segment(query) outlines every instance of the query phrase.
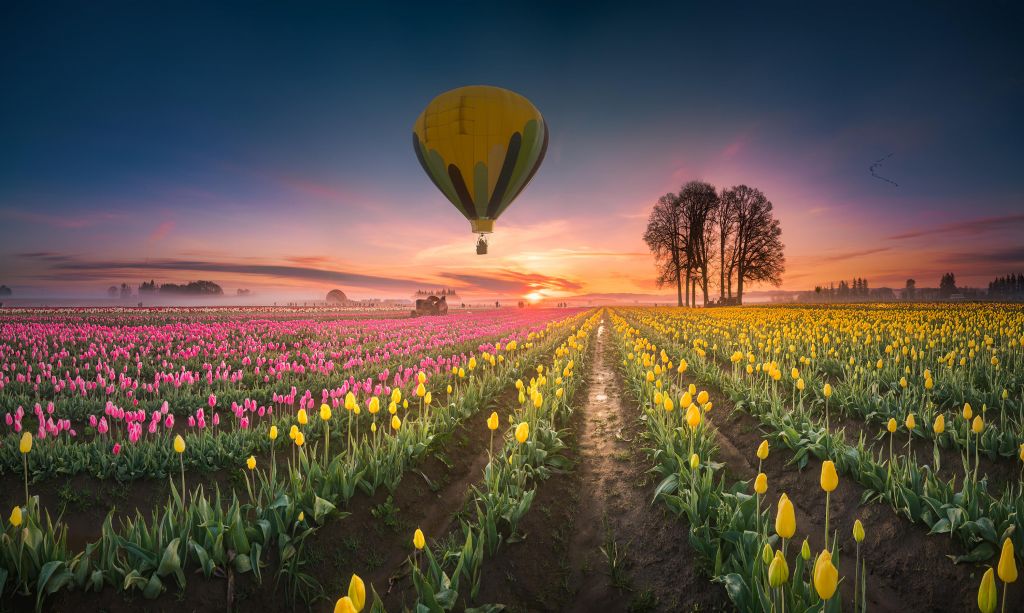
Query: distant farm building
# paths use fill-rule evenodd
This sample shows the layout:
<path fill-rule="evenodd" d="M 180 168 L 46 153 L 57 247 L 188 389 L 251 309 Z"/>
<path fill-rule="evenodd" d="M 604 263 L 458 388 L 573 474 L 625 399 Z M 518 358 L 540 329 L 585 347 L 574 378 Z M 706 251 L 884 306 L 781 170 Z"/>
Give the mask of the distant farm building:
<path fill-rule="evenodd" d="M 326 301 L 328 305 L 348 305 L 352 302 L 347 297 L 345 293 L 338 289 L 334 289 L 329 292 L 326 297 Z"/>

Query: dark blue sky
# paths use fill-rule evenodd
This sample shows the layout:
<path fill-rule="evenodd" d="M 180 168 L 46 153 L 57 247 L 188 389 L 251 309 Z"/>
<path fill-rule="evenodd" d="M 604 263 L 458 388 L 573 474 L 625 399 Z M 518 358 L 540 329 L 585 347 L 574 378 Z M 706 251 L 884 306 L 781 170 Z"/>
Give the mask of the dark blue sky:
<path fill-rule="evenodd" d="M 790 260 L 789 288 L 859 273 L 884 283 L 961 264 L 960 274 L 978 282 L 1023 265 L 1024 191 L 1021 186 L 1024 133 L 1024 18 L 1011 3 L 907 4 L 814 3 L 710 10 L 674 3 L 510 3 L 365 3 L 349 10 L 336 3 L 100 3 L 6 3 L 0 10 L 0 280 L 30 293 L 81 282 L 86 290 L 146 273 L 140 263 L 160 259 L 163 278 L 194 278 L 187 262 L 203 261 L 228 285 L 304 288 L 309 276 L 238 272 L 239 261 L 394 277 L 411 257 L 438 280 L 451 273 L 445 250 L 430 257 L 408 247 L 418 232 L 429 232 L 429 243 L 465 244 L 463 222 L 423 177 L 409 146 L 412 121 L 435 94 L 467 83 L 497 84 L 527 95 L 544 114 L 552 133 L 549 155 L 534 182 L 507 215 L 506 256 L 463 263 L 502 280 L 530 274 L 554 291 L 649 291 L 650 263 L 640 241 L 644 209 L 659 195 L 692 178 L 758 185 L 774 200 L 782 218 Z M 892 153 L 879 171 L 899 188 L 869 175 L 870 163 Z M 582 254 L 576 268 L 566 267 L 554 251 Z M 591 282 L 590 270 L 612 266 L 617 276 Z M 479 290 L 519 291 L 515 280 Z M 359 280 L 367 293 L 388 286 Z M 559 240 L 537 244 L 546 231 Z M 830 232 L 844 240 L 821 241 Z M 542 224 L 561 221 L 562 231 Z"/>

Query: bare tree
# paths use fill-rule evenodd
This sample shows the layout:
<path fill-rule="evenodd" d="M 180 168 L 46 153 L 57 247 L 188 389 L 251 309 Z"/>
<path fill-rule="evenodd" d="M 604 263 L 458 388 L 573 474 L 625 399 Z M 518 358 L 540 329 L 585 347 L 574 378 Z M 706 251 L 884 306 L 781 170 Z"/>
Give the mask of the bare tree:
<path fill-rule="evenodd" d="M 727 298 L 732 299 L 732 278 L 735 267 L 735 243 L 732 239 L 735 233 L 736 214 L 733 199 L 728 197 L 729 190 L 720 195 L 716 222 L 719 232 L 719 246 L 720 300 L 723 301 Z"/>
<path fill-rule="evenodd" d="M 773 205 L 760 190 L 743 185 L 738 185 L 727 191 L 722 198 L 730 200 L 730 206 L 734 207 L 735 221 L 734 246 L 737 277 L 737 303 L 742 304 L 744 281 L 766 282 L 776 286 L 781 285 L 781 276 L 785 268 L 780 224 L 773 214 Z"/>
<path fill-rule="evenodd" d="M 685 271 L 689 271 L 689 261 L 686 250 L 686 239 L 681 230 L 682 216 L 679 197 L 675 194 L 670 193 L 661 197 L 652 209 L 644 236 L 644 240 L 655 257 L 658 269 L 657 283 L 659 288 L 671 283 L 676 285 L 678 306 L 683 306 L 683 292 L 682 281 Z M 687 284 L 687 295 L 689 289 Z"/>
<path fill-rule="evenodd" d="M 709 301 L 709 288 L 710 266 L 714 258 L 714 250 L 716 234 L 715 226 L 719 202 L 719 198 L 713 185 L 704 182 L 692 181 L 684 185 L 679 194 L 684 217 L 686 221 L 687 233 L 688 259 L 692 264 L 691 270 L 694 275 L 694 283 L 701 286 L 705 306 Z"/>

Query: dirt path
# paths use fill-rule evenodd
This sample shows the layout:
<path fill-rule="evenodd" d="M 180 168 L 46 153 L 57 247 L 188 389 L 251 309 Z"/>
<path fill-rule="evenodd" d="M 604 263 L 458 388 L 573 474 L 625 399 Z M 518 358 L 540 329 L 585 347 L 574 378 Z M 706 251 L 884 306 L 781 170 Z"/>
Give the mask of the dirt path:
<path fill-rule="evenodd" d="M 648 471 L 651 465 L 641 449 L 639 414 L 634 402 L 624 395 L 624 386 L 617 369 L 617 356 L 610 326 L 606 319 L 598 333 L 580 437 L 580 501 L 576 518 L 577 528 L 568 547 L 572 586 L 576 586 L 573 601 L 567 610 L 580 612 L 600 610 L 653 610 L 670 611 L 721 609 L 727 601 L 724 592 L 701 572 L 688 542 L 687 527 L 684 520 L 669 516 L 661 504 L 651 505 L 651 495 L 655 485 Z"/>

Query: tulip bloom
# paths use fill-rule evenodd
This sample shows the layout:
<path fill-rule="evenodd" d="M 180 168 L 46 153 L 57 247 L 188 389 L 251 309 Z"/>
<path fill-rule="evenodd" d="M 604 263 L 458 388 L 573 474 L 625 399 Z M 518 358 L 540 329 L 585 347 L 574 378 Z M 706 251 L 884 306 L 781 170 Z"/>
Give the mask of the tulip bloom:
<path fill-rule="evenodd" d="M 20 526 L 23 520 L 23 516 L 22 511 L 20 506 L 15 506 L 12 510 L 10 515 L 9 520 L 10 525 L 16 528 Z"/>
<path fill-rule="evenodd" d="M 788 565 L 781 551 L 776 551 L 768 570 L 769 585 L 774 588 L 782 587 L 789 580 L 789 570 Z"/>
<path fill-rule="evenodd" d="M 831 561 L 831 555 L 827 550 L 823 550 L 819 556 L 815 566 L 813 576 L 813 583 L 818 596 L 823 600 L 828 600 L 835 594 L 838 583 L 838 571 Z"/>
<path fill-rule="evenodd" d="M 754 488 L 755 492 L 759 495 L 763 495 L 767 490 L 767 478 L 766 474 L 762 472 L 758 474 L 755 480 L 754 484 Z"/>
<path fill-rule="evenodd" d="M 354 606 L 350 597 L 345 595 L 336 602 L 333 612 L 336 613 L 360 613 Z"/>
<path fill-rule="evenodd" d="M 1017 581 L 1018 575 L 1013 543 L 1010 538 L 1006 538 L 1003 543 L 1000 556 L 997 567 L 998 576 L 1003 583 L 1002 610 L 1005 611 L 1006 607 L 1007 591 L 1008 585 Z"/>
<path fill-rule="evenodd" d="M 775 526 L 776 532 L 781 538 L 786 539 L 792 538 L 795 533 L 796 524 L 794 507 L 786 494 L 782 494 L 779 501 Z"/>
<path fill-rule="evenodd" d="M 413 544 L 416 550 L 423 550 L 425 546 L 425 539 L 424 534 L 420 528 L 417 528 L 414 533 L 413 540 Z"/>
<path fill-rule="evenodd" d="M 357 575 L 353 573 L 348 590 L 348 596 L 356 613 L 360 612 L 365 606 L 366 594 L 365 585 L 362 579 Z"/>
<path fill-rule="evenodd" d="M 984 574 L 978 592 L 977 599 L 979 610 L 983 613 L 994 613 L 998 600 L 993 569 L 989 568 Z"/>
<path fill-rule="evenodd" d="M 517 441 L 521 444 L 526 442 L 529 436 L 530 429 L 529 427 L 529 423 L 525 422 L 521 422 L 515 429 L 515 437 Z"/>

